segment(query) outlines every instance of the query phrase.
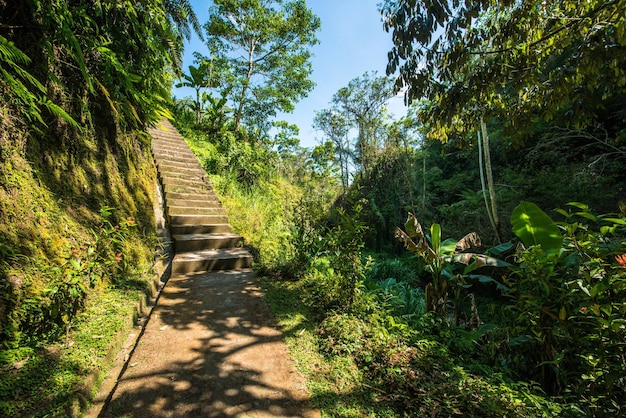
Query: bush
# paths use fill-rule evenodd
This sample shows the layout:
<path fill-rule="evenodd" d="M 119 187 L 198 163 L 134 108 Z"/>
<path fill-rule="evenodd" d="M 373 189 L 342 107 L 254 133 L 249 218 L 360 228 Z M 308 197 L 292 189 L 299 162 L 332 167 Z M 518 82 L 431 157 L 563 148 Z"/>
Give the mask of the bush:
<path fill-rule="evenodd" d="M 417 276 L 415 270 L 404 263 L 401 259 L 395 258 L 389 259 L 376 260 L 370 267 L 366 275 L 367 280 L 374 282 L 384 281 L 388 279 L 394 279 L 398 282 L 405 282 L 411 284 L 415 283 Z"/>

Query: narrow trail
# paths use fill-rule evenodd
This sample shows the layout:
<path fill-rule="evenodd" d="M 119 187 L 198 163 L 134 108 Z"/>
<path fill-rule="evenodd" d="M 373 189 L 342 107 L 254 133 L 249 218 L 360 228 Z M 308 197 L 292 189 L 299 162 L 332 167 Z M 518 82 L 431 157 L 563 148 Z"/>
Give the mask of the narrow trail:
<path fill-rule="evenodd" d="M 234 235 L 205 175 L 201 175 L 194 180 L 187 163 L 168 161 L 189 150 L 183 140 L 168 122 L 159 129 L 151 131 L 152 137 L 167 136 L 169 156 L 154 152 L 163 185 L 169 223 L 176 250 L 172 263 L 172 275 L 161 292 L 156 304 L 104 407 L 93 416 L 104 417 L 319 417 L 321 413 L 311 407 L 302 376 L 295 370 L 281 332 L 276 325 L 257 285 L 253 271 L 249 268 L 250 256 L 236 244 L 238 240 Z M 176 181 L 164 179 L 163 167 L 178 166 L 175 172 L 182 173 Z M 197 162 L 189 159 L 195 176 Z M 206 201 L 217 201 L 207 206 Z"/>
<path fill-rule="evenodd" d="M 309 406 L 303 379 L 293 367 L 288 350 L 254 281 L 254 274 L 250 269 L 227 272 L 215 272 L 173 277 L 167 283 L 121 378 L 105 413 L 100 416 L 109 417 L 316 417 L 320 415 Z"/>

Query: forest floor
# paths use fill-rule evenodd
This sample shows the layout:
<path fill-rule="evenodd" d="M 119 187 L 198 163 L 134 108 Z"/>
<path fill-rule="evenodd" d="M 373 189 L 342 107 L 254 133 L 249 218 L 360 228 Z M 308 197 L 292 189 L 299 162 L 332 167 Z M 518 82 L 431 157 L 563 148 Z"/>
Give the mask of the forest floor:
<path fill-rule="evenodd" d="M 250 269 L 230 272 L 215 272 L 172 277 L 165 286 L 135 347 L 128 356 L 124 370 L 107 399 L 90 411 L 86 416 L 113 417 L 319 417 L 319 412 L 311 407 L 303 378 L 295 369 L 281 332 L 276 325 L 257 285 L 254 273 Z"/>

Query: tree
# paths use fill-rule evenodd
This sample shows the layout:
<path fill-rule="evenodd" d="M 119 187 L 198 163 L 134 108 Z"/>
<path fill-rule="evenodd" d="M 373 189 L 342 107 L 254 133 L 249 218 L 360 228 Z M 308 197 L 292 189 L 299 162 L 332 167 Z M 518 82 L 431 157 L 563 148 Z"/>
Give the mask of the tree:
<path fill-rule="evenodd" d="M 267 131 L 271 126 L 268 119 L 280 111 L 288 112 L 293 110 L 295 101 L 304 97 L 311 91 L 314 85 L 309 76 L 312 70 L 309 47 L 317 43 L 315 35 L 320 26 L 320 20 L 307 8 L 304 0 L 214 0 L 213 5 L 209 10 L 209 20 L 204 26 L 207 36 L 208 45 L 218 58 L 224 58 L 227 64 L 225 69 L 229 74 L 225 81 L 231 92 L 231 99 L 234 103 L 234 127 L 237 131 L 241 123 Z"/>
<path fill-rule="evenodd" d="M 564 123 L 578 127 L 588 125 L 598 118 L 611 99 L 626 95 L 626 0 L 591 0 L 583 2 L 568 0 L 556 2 L 501 0 L 452 1 L 426 0 L 386 0 L 381 7 L 385 31 L 392 31 L 394 46 L 389 53 L 388 74 L 399 72 L 395 86 L 397 90 L 406 88 L 406 99 L 409 103 L 422 97 L 430 101 L 430 106 L 420 117 L 430 127 L 429 136 L 445 140 L 452 133 L 462 134 L 477 130 L 481 117 L 488 121 L 494 116 L 504 121 L 510 133 L 520 132 L 535 115 L 550 121 L 558 112 L 563 115 Z"/>
<path fill-rule="evenodd" d="M 349 122 L 345 118 L 343 114 L 336 109 L 324 109 L 316 113 L 313 123 L 314 128 L 323 132 L 327 140 L 333 147 L 336 163 L 339 165 L 342 188 L 345 193 L 349 182 L 349 167 L 351 152 L 348 135 L 350 128 Z M 329 147 L 323 144 L 320 150 L 327 150 Z"/>
<path fill-rule="evenodd" d="M 375 72 L 371 74 L 367 72 L 360 78 L 356 78 L 350 81 L 347 87 L 340 88 L 333 97 L 332 104 L 346 115 L 347 120 L 355 125 L 358 130 L 358 134 L 355 152 L 356 160 L 365 171 L 372 164 L 375 154 L 379 147 L 379 132 L 385 121 L 382 113 L 384 104 L 393 96 L 391 79 L 387 77 L 377 77 Z"/>
<path fill-rule="evenodd" d="M 212 74 L 209 67 L 202 62 L 198 67 L 192 65 L 188 66 L 189 74 L 182 73 L 182 80 L 175 87 L 189 87 L 195 89 L 196 95 L 194 106 L 194 110 L 196 113 L 196 122 L 199 123 L 201 122 L 204 104 L 204 101 L 201 94 L 202 90 L 213 86 Z"/>

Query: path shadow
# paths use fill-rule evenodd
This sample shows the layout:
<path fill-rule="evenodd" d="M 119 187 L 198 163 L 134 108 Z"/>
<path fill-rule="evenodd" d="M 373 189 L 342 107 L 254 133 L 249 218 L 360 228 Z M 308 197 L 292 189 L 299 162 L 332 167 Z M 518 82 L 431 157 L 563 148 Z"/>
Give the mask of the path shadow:
<path fill-rule="evenodd" d="M 145 330 L 130 359 L 107 408 L 101 413 L 101 417 L 296 417 L 320 416 L 310 408 L 302 378 L 293 368 L 288 350 L 267 306 L 263 301 L 252 271 L 209 273 L 171 278 L 163 291 Z"/>

